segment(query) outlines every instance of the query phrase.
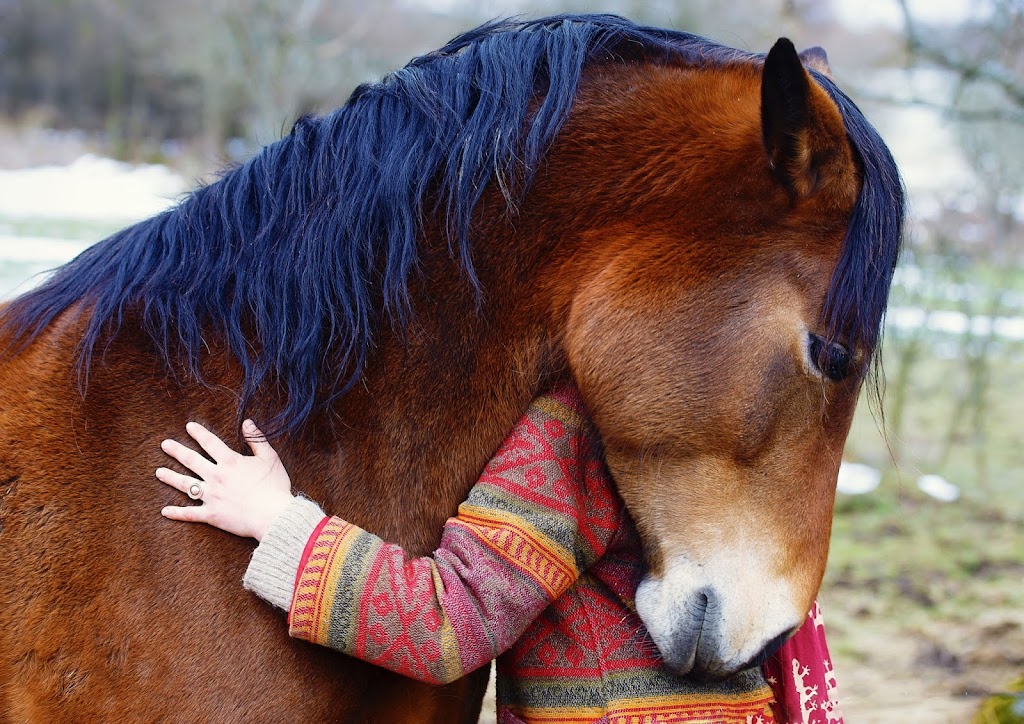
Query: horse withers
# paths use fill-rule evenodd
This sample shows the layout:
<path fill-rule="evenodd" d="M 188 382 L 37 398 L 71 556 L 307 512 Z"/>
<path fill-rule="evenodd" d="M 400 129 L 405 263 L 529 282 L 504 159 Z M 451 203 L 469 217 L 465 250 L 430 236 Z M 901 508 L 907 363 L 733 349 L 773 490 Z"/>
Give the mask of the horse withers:
<path fill-rule="evenodd" d="M 288 638 L 282 617 L 239 587 L 251 545 L 208 528 L 183 529 L 160 519 L 160 507 L 180 500 L 152 479 L 161 441 L 193 418 L 241 444 L 239 421 L 250 414 L 270 429 L 297 486 L 330 510 L 418 554 L 426 554 L 491 455 L 534 396 L 562 378 L 575 378 L 603 439 L 607 463 L 643 537 L 650 572 L 637 593 L 637 608 L 669 666 L 680 673 L 718 679 L 761 660 L 802 621 L 820 582 L 827 554 L 835 480 L 856 397 L 875 349 L 900 239 L 904 197 L 891 156 L 859 111 L 822 73 L 806 70 L 789 41 L 780 41 L 766 57 L 725 48 L 688 34 L 643 27 L 609 16 L 561 16 L 532 22 L 492 22 L 376 83 L 362 87 L 334 114 L 300 120 L 288 136 L 170 210 L 95 245 L 1 312 L 0 391 L 0 720 L 220 720 L 472 721 L 478 715 L 485 674 L 435 689 Z"/>

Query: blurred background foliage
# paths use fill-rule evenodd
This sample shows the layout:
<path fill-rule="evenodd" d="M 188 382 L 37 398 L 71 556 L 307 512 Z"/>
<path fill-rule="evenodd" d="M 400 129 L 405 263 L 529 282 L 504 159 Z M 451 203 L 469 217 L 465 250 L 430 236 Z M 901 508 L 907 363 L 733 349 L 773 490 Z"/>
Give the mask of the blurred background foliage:
<path fill-rule="evenodd" d="M 882 476 L 880 486 L 862 495 L 840 496 L 823 596 L 849 721 L 995 721 L 998 712 L 1024 708 L 1009 684 L 1024 671 L 1024 242 L 1024 0 L 744 0 L 740 2 L 607 0 L 550 2 L 426 0 L 0 0 L 0 167 L 7 169 L 64 161 L 86 150 L 129 161 L 166 163 L 188 177 L 202 177 L 278 138 L 300 114 L 339 107 L 357 83 L 376 77 L 490 17 L 567 11 L 619 13 L 643 22 L 700 32 L 729 45 L 764 51 L 779 35 L 828 49 L 836 79 L 873 118 L 899 159 L 911 194 L 911 225 L 893 293 L 884 348 L 887 392 L 883 411 L 873 414 L 862 404 L 847 447 L 847 460 L 868 464 Z M 47 222 L 0 215 L 0 235 L 39 234 L 95 240 L 105 229 L 95 222 Z M 917 488 L 920 475 L 940 476 L 958 498 L 943 502 Z M 978 709 L 984 697 L 1001 693 L 1000 705 Z"/>

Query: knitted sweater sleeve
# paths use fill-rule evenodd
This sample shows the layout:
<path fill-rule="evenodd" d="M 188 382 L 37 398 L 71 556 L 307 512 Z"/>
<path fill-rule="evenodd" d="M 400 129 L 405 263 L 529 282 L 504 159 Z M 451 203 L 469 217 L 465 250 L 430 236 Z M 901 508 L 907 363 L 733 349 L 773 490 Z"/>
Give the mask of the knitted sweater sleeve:
<path fill-rule="evenodd" d="M 506 651 L 541 612 L 576 580 L 580 572 L 599 558 L 621 523 L 621 505 L 614 495 L 595 439 L 574 397 L 539 397 L 490 462 L 455 517 L 446 522 L 439 547 L 431 557 L 409 558 L 401 548 L 337 517 L 324 517 L 316 526 L 300 557 L 289 614 L 290 635 L 332 648 L 424 682 L 445 683 L 456 680 Z"/>

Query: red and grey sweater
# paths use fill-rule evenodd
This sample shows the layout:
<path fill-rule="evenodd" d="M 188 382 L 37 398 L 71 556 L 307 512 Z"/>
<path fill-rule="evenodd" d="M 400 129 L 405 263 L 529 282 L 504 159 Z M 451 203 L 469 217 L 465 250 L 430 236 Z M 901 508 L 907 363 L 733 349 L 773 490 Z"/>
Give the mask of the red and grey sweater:
<path fill-rule="evenodd" d="M 450 682 L 498 658 L 498 722 L 607 722 L 635 724 L 661 722 L 841 722 L 830 661 L 817 606 L 802 628 L 759 670 L 749 670 L 719 684 L 699 684 L 667 671 L 635 610 L 633 598 L 643 570 L 640 542 L 603 463 L 600 448 L 577 391 L 567 387 L 537 398 L 500 448 L 455 516 L 448 521 L 434 556 L 409 559 L 403 550 L 337 517 L 328 517 L 312 502 L 299 498 L 272 527 L 254 554 L 244 585 L 276 605 L 289 609 L 290 635 L 332 648 L 424 682 Z"/>

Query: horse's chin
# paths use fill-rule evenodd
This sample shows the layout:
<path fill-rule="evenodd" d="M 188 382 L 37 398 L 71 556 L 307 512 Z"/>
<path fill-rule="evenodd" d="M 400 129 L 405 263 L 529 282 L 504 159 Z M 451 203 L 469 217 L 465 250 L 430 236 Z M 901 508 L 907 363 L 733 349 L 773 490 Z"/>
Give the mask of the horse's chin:
<path fill-rule="evenodd" d="M 769 601 L 789 601 L 790 595 L 779 595 L 777 591 L 744 596 L 738 600 L 728 591 L 686 575 L 676 565 L 661 578 L 646 577 L 641 583 L 636 594 L 637 611 L 669 670 L 698 681 L 714 682 L 726 679 L 741 671 L 761 664 L 782 645 L 802 622 L 804 616 L 798 610 L 784 611 L 779 604 L 768 606 Z"/>

